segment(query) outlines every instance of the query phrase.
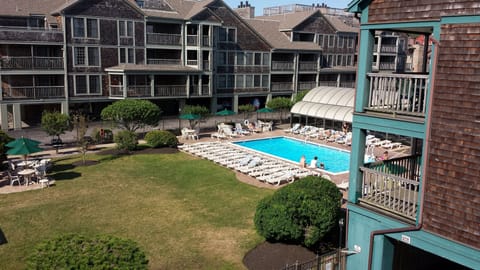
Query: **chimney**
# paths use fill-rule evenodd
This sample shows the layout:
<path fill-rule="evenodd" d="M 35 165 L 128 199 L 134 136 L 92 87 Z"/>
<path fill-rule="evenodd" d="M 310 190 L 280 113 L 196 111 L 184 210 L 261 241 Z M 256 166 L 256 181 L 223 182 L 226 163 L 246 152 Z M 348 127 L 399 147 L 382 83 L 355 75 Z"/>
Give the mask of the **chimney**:
<path fill-rule="evenodd" d="M 255 17 L 255 7 L 251 6 L 248 2 L 249 1 L 245 1 L 245 5 L 242 0 L 237 8 L 233 10 L 240 16 L 247 19 L 251 19 Z"/>

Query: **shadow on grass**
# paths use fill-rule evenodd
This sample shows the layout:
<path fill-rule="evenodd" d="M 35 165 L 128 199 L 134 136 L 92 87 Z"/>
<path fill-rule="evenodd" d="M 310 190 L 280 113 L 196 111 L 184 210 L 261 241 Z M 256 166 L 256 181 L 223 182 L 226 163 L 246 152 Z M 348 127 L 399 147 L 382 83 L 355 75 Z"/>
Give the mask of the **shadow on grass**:
<path fill-rule="evenodd" d="M 77 172 L 70 171 L 66 172 L 61 172 L 50 174 L 51 177 L 57 181 L 62 181 L 73 180 L 76 178 L 77 178 L 81 177 L 81 173 Z"/>
<path fill-rule="evenodd" d="M 56 164 L 52 167 L 52 171 L 53 173 L 58 172 L 60 172 L 70 170 L 76 167 L 72 164 Z"/>

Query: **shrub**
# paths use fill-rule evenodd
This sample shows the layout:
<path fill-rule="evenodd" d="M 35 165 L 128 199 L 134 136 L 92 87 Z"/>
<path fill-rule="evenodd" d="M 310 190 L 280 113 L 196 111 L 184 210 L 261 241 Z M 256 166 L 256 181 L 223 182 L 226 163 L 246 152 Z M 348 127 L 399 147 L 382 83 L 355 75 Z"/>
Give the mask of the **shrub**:
<path fill-rule="evenodd" d="M 342 195 L 333 182 L 317 177 L 310 176 L 285 187 L 277 191 L 272 195 L 261 200 L 257 207 L 254 219 L 255 226 L 259 234 L 269 240 L 284 242 L 291 242 L 311 247 L 315 246 L 337 223 L 340 211 Z"/>
<path fill-rule="evenodd" d="M 6 144 L 13 140 L 15 140 L 9 136 L 8 135 L 7 133 L 2 130 L 0 130 L 0 164 L 3 164 L 3 161 L 7 160 L 6 150 L 7 151 L 8 149 L 9 148 L 4 145 Z"/>
<path fill-rule="evenodd" d="M 137 138 L 136 132 L 125 130 L 122 131 L 119 131 L 114 137 L 114 141 L 117 145 L 117 148 L 121 150 L 131 151 L 135 150 L 136 147 L 138 143 Z"/>
<path fill-rule="evenodd" d="M 156 130 L 155 131 L 151 131 L 146 134 L 145 139 L 148 144 L 152 147 L 154 148 L 165 147 L 176 147 L 178 143 L 178 140 L 174 134 L 168 131 L 164 131 Z"/>
<path fill-rule="evenodd" d="M 130 240 L 115 237 L 106 235 L 102 236 L 88 237 L 82 235 L 72 234 L 67 234 L 39 243 L 34 249 L 33 253 L 27 258 L 27 269 L 147 269 L 148 261 L 143 251 L 138 248 L 136 243 Z"/>
<path fill-rule="evenodd" d="M 112 130 L 108 129 L 99 129 L 95 128 L 92 130 L 92 134 L 91 136 L 94 142 L 98 144 L 108 143 L 112 143 L 113 141 L 113 134 Z"/>

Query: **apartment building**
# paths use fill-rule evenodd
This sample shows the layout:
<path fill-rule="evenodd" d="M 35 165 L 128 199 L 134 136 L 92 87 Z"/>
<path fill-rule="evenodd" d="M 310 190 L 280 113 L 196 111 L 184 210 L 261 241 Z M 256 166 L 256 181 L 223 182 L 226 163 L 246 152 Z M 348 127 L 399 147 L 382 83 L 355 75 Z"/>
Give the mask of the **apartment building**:
<path fill-rule="evenodd" d="M 479 138 L 480 68 L 480 8 L 477 0 L 451 1 L 408 1 L 400 0 L 378 1 L 356 0 L 351 2 L 348 9 L 361 17 L 357 88 L 353 118 L 353 135 L 348 202 L 347 245 L 343 251 L 347 256 L 347 269 L 480 269 L 480 165 Z M 422 67 L 407 73 L 375 69 L 376 36 L 379 31 L 397 36 L 407 34 L 421 39 L 424 44 L 431 44 L 431 52 L 419 54 Z M 384 139 L 401 141 L 404 146 L 405 155 L 375 163 L 365 163 L 366 141 L 373 136 Z"/>
<path fill-rule="evenodd" d="M 301 90 L 307 90 L 319 85 L 350 85 L 355 81 L 356 28 L 347 25 L 334 16 L 323 14 L 318 10 L 286 16 L 286 21 L 278 18 L 245 19 L 222 1 L 204 0 L 198 1 L 178 0 L 19 0 L 3 3 L 0 12 L 0 121 L 2 129 L 18 129 L 39 124 L 42 111 L 53 110 L 64 112 L 79 111 L 96 117 L 105 106 L 119 99 L 131 98 L 148 99 L 160 106 L 166 115 L 177 115 L 185 104 L 197 104 L 207 106 L 214 112 L 225 107 L 235 110 L 240 106 L 258 99 L 262 105 L 275 96 L 291 97 Z M 261 20 L 270 21 L 259 26 Z"/>

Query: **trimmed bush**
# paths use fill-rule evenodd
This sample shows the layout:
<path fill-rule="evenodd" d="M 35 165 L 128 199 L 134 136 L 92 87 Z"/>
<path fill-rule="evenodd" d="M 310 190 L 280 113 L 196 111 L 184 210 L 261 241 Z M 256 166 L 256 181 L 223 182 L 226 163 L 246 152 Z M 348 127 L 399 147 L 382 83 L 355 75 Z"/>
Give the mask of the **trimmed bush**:
<path fill-rule="evenodd" d="M 0 164 L 3 164 L 3 161 L 7 160 L 7 157 L 6 152 L 9 148 L 4 145 L 8 143 L 13 140 L 15 140 L 9 136 L 8 135 L 7 133 L 2 130 L 0 130 Z"/>
<path fill-rule="evenodd" d="M 259 234 L 266 238 L 267 240 L 301 244 L 308 247 L 316 246 L 328 232 L 336 226 L 340 211 L 342 194 L 335 185 L 331 182 L 322 178 L 310 176 L 278 190 L 272 195 L 261 200 L 257 207 L 254 219 L 255 226 Z"/>
<path fill-rule="evenodd" d="M 147 133 L 145 137 L 146 142 L 152 147 L 154 148 L 167 147 L 176 147 L 178 144 L 178 140 L 174 134 L 168 131 L 155 130 Z"/>
<path fill-rule="evenodd" d="M 34 249 L 33 253 L 27 258 L 27 269 L 147 269 L 148 261 L 143 251 L 141 251 L 135 242 L 128 240 L 106 235 L 90 237 L 74 234 L 68 234 L 39 243 Z"/>
<path fill-rule="evenodd" d="M 137 138 L 136 132 L 125 130 L 122 131 L 119 131 L 114 137 L 114 141 L 117 145 L 117 149 L 129 151 L 134 151 L 138 143 Z"/>

